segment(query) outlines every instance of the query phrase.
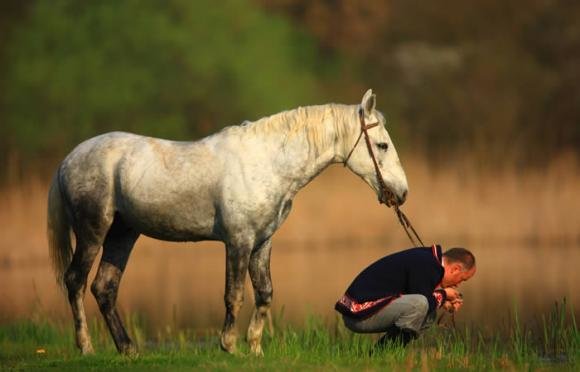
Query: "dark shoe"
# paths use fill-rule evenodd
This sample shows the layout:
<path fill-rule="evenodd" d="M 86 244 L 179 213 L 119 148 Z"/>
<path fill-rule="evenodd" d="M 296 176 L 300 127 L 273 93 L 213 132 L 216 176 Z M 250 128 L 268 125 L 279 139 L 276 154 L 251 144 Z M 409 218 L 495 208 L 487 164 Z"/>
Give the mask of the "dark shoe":
<path fill-rule="evenodd" d="M 408 329 L 401 329 L 393 325 L 387 329 L 386 333 L 378 340 L 375 346 L 375 349 L 384 349 L 389 343 L 393 344 L 397 344 L 403 347 L 407 346 L 408 343 L 417 337 L 417 335 L 415 331 Z"/>

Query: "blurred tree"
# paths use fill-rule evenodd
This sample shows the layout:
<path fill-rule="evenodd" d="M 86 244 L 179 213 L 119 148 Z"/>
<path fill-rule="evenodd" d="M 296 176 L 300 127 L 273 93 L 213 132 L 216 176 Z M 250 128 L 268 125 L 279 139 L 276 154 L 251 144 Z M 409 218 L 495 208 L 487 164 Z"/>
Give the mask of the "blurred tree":
<path fill-rule="evenodd" d="M 2 134 L 6 147 L 0 150 L 5 153 L 15 149 L 27 155 L 41 156 L 65 154 L 78 142 L 97 133 L 112 130 L 123 130 L 178 139 L 193 139 L 223 126 L 312 102 L 317 94 L 312 71 L 316 62 L 316 50 L 307 35 L 296 31 L 280 16 L 266 15 L 258 8 L 242 0 L 226 0 L 219 2 L 207 0 L 186 1 L 144 2 L 135 0 L 86 2 L 67 0 L 37 0 L 24 19 L 11 33 L 6 50 L 2 84 Z"/>
<path fill-rule="evenodd" d="M 8 129 L 6 124 L 5 107 L 2 101 L 2 96 L 6 94 L 6 85 L 5 83 L 6 75 L 1 72 L 5 70 L 8 63 L 6 56 L 6 45 L 13 29 L 21 22 L 27 10 L 31 5 L 31 3 L 14 0 L 5 0 L 0 3 L 0 179 L 4 176 L 16 176 L 18 172 L 18 156 L 15 150 L 11 148 L 10 144 Z"/>
<path fill-rule="evenodd" d="M 372 86 L 379 94 L 380 106 L 395 125 L 395 129 L 406 141 L 397 140 L 418 147 L 436 162 L 443 158 L 471 153 L 485 164 L 529 164 L 546 162 L 563 151 L 572 151 L 580 155 L 580 11 L 580 2 L 568 0 L 476 0 L 472 1 L 446 0 L 431 2 L 416 0 L 357 1 L 347 0 L 257 0 L 270 10 L 287 14 L 306 27 L 317 39 L 320 47 L 338 55 L 348 63 L 341 64 L 337 75 L 349 77 L 343 82 L 342 91 L 356 92 L 360 86 Z M 331 79 L 323 84 L 335 86 Z"/>
<path fill-rule="evenodd" d="M 566 0 L 545 1 L 541 0 L 485 0 L 470 2 L 455 0 L 426 3 L 415 0 L 393 0 L 391 6 L 392 15 L 386 40 L 391 47 L 387 53 L 403 51 L 409 44 L 420 42 L 435 53 L 445 50 L 455 52 L 460 62 L 451 69 L 446 69 L 445 61 L 436 68 L 418 70 L 414 77 L 422 83 L 410 86 L 406 80 L 395 78 L 397 87 L 406 98 L 402 100 L 404 127 L 411 129 L 412 142 L 421 142 L 434 158 L 468 152 L 496 166 L 503 162 L 509 164 L 537 164 L 547 162 L 561 152 L 571 150 L 580 155 L 580 136 L 578 123 L 580 119 L 580 85 L 571 83 L 579 75 L 580 27 L 580 3 Z M 394 71 L 409 69 L 409 65 L 399 63 Z M 417 55 L 416 61 L 428 59 L 426 55 Z"/>
<path fill-rule="evenodd" d="M 376 48 L 376 41 L 380 39 L 389 15 L 389 2 L 372 0 L 321 0 L 317 1 L 303 0 L 259 0 L 264 7 L 275 10 L 280 10 L 306 24 L 311 33 L 319 40 L 322 47 L 328 49 L 340 49 L 348 53 L 359 54 L 368 54 L 372 48 Z"/>
<path fill-rule="evenodd" d="M 520 37 L 521 42 L 527 50 L 531 50 L 535 59 L 544 71 L 548 82 L 543 99 L 537 107 L 537 117 L 535 111 L 530 110 L 525 117 L 526 121 L 531 123 L 530 129 L 526 134 L 526 140 L 532 148 L 544 150 L 549 154 L 568 149 L 574 150 L 576 154 L 580 153 L 580 2 L 568 0 L 560 0 L 555 2 L 538 1 L 538 6 L 534 8 L 534 21 L 526 24 L 525 31 Z M 540 152 L 536 156 L 541 157 L 545 155 Z"/>
<path fill-rule="evenodd" d="M 433 2 L 414 0 L 252 0 L 199 1 L 169 0 L 164 2 L 112 1 L 87 2 L 39 0 L 25 4 L 16 0 L 5 0 L 0 7 L 0 161 L 10 154 L 61 155 L 82 139 L 99 132 L 119 129 L 172 138 L 189 139 L 209 133 L 214 128 L 304 104 L 333 101 L 354 103 L 368 86 L 374 89 L 399 147 L 426 152 L 434 162 L 470 152 L 486 163 L 525 164 L 545 162 L 564 151 L 580 152 L 580 2 L 569 0 L 444 0 Z"/>

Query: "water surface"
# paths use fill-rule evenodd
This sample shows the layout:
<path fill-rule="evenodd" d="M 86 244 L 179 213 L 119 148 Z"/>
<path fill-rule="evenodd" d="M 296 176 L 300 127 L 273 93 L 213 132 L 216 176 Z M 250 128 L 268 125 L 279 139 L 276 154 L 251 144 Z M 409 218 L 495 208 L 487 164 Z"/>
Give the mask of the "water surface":
<path fill-rule="evenodd" d="M 139 313 L 151 327 L 161 329 L 167 325 L 200 329 L 220 329 L 223 320 L 224 310 L 223 302 L 225 259 L 223 246 L 217 243 L 173 244 L 142 238 L 135 248 L 123 279 L 118 302 L 122 313 Z M 477 257 L 478 273 L 460 288 L 464 295 L 465 305 L 456 318 L 458 323 L 475 323 L 491 327 L 505 321 L 515 306 L 524 321 L 538 319 L 541 313 L 549 311 L 555 302 L 565 298 L 574 308 L 577 316 L 580 305 L 578 286 L 580 282 L 580 245 L 537 246 L 522 244 L 493 244 L 480 242 L 466 245 Z M 271 267 L 274 290 L 273 310 L 276 317 L 283 313 L 284 320 L 301 325 L 309 314 L 331 319 L 337 317 L 332 307 L 359 271 L 376 259 L 406 247 L 353 241 L 336 244 L 285 244 L 274 241 Z M 0 261 L 0 322 L 7 322 L 13 319 L 46 316 L 56 319 L 69 319 L 70 311 L 63 295 L 56 286 L 47 257 L 14 263 L 8 260 Z M 242 327 L 248 322 L 253 296 L 248 278 L 246 285 L 246 299 L 241 318 Z M 88 291 L 85 301 L 90 316 L 98 316 L 94 298 Z M 89 278 L 94 276 L 94 268 Z"/>

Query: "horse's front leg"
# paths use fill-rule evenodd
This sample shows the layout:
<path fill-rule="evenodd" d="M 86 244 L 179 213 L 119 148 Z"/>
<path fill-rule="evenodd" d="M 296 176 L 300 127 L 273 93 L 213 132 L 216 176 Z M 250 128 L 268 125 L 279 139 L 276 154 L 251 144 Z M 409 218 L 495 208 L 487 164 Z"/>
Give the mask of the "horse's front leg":
<path fill-rule="evenodd" d="M 236 353 L 236 343 L 237 337 L 236 320 L 243 302 L 244 292 L 244 284 L 248 267 L 248 262 L 252 248 L 252 244 L 226 244 L 226 277 L 224 301 L 225 301 L 226 313 L 225 319 L 220 341 L 221 348 L 225 351 L 232 353 Z"/>
<path fill-rule="evenodd" d="M 258 355 L 262 355 L 261 340 L 265 320 L 270 310 L 273 290 L 271 281 L 270 268 L 271 239 L 267 239 L 262 245 L 255 248 L 252 252 L 249 265 L 249 271 L 254 291 L 255 301 L 255 308 L 247 332 L 247 337 L 252 353 Z"/>

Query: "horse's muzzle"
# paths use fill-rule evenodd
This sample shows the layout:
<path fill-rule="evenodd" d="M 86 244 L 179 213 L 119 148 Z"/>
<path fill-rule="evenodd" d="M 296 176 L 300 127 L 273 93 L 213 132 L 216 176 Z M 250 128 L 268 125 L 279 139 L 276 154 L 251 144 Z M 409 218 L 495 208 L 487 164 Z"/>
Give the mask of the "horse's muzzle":
<path fill-rule="evenodd" d="M 389 189 L 384 190 L 380 195 L 379 193 L 379 202 L 388 206 L 389 207 L 391 207 L 395 205 L 399 206 L 403 204 L 406 200 L 407 194 L 407 190 L 404 191 L 400 194 L 395 193 Z"/>

